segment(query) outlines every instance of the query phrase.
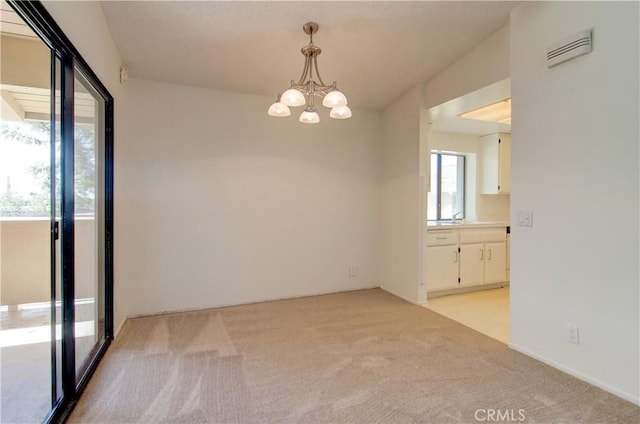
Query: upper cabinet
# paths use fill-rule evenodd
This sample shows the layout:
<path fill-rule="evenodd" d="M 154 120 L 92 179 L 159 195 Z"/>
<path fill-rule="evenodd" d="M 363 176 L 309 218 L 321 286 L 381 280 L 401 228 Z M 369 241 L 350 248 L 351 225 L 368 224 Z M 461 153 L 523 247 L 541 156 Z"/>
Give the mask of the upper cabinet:
<path fill-rule="evenodd" d="M 480 137 L 481 143 L 482 181 L 482 194 L 510 194 L 510 171 L 511 149 L 511 138 L 510 134 L 504 133 L 498 133 Z"/>

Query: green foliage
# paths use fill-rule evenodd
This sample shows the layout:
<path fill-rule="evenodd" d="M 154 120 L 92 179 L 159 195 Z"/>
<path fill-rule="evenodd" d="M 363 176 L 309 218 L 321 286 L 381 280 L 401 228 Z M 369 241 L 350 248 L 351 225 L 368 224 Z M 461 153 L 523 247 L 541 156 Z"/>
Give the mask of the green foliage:
<path fill-rule="evenodd" d="M 0 132 L 5 140 L 13 140 L 22 142 L 26 144 L 37 145 L 48 144 L 50 135 L 50 126 L 49 122 L 33 121 L 11 122 L 2 121 L 0 124 Z"/>
<path fill-rule="evenodd" d="M 75 139 L 75 210 L 76 214 L 91 214 L 95 212 L 95 191 L 96 183 L 95 179 L 96 178 L 94 125 L 75 125 L 74 131 Z"/>
<path fill-rule="evenodd" d="M 11 191 L 7 191 L 0 196 L 0 216 L 23 217 L 48 216 L 50 215 L 50 200 L 48 195 L 42 192 L 38 193 L 29 193 L 29 196 L 20 195 Z"/>
<path fill-rule="evenodd" d="M 74 171 L 75 175 L 75 214 L 92 214 L 95 210 L 95 148 L 94 129 L 93 125 L 78 124 L 74 127 L 75 145 Z M 40 188 L 37 192 L 25 193 L 17 193 L 11 190 L 4 192 L 0 197 L 0 216 L 28 217 L 37 216 L 51 216 L 51 162 L 38 162 L 34 160 L 30 168 L 33 180 L 37 182 Z M 46 146 L 50 145 L 50 122 L 24 121 L 18 123 L 0 122 L 0 133 L 2 137 L 2 142 L 18 142 L 30 145 Z M 60 193 L 59 171 L 56 178 L 58 187 L 56 192 Z M 58 162 L 60 155 L 58 151 Z"/>

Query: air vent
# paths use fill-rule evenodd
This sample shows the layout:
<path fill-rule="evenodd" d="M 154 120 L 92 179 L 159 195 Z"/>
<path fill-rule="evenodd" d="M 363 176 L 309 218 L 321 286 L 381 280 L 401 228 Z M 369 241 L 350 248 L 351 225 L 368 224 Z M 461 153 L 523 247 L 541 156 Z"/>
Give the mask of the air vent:
<path fill-rule="evenodd" d="M 547 56 L 547 62 L 548 68 L 553 67 L 572 59 L 591 52 L 592 50 L 592 29 L 588 29 L 580 32 L 560 42 L 555 44 L 548 49 Z"/>

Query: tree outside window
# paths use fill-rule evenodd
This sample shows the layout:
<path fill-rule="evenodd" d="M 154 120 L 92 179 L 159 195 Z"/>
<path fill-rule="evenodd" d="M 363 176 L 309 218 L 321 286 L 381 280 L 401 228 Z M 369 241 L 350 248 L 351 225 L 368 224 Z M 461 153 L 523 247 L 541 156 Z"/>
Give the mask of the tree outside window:
<path fill-rule="evenodd" d="M 0 217 L 51 217 L 51 159 L 50 138 L 51 130 L 49 122 L 33 121 L 0 121 L 0 133 L 2 137 L 0 144 Z M 74 128 L 75 138 L 75 167 L 76 215 L 93 214 L 95 198 L 95 174 L 94 125 L 76 124 Z M 56 157 L 61 156 L 56 151 Z"/>

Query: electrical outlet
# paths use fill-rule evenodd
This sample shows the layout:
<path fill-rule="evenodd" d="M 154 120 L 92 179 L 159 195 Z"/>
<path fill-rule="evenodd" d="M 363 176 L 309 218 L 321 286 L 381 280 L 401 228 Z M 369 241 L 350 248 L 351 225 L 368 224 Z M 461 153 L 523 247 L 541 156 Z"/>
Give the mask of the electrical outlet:
<path fill-rule="evenodd" d="M 349 267 L 349 276 L 352 277 L 357 277 L 358 271 L 357 267 Z"/>
<path fill-rule="evenodd" d="M 570 324 L 566 326 L 568 331 L 567 336 L 568 343 L 579 344 L 579 329 L 578 325 L 574 324 Z"/>
<path fill-rule="evenodd" d="M 532 227 L 533 221 L 533 213 L 530 211 L 519 211 L 518 220 L 518 226 L 525 226 Z"/>

